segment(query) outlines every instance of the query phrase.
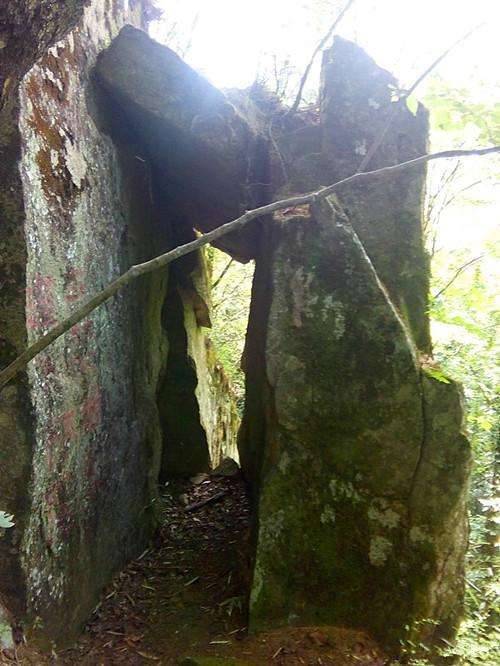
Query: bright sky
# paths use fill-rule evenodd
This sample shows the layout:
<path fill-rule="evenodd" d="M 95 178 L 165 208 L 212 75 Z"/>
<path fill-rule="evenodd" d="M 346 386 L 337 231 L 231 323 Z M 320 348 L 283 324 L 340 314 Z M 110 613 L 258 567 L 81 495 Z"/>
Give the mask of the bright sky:
<path fill-rule="evenodd" d="M 314 48 L 347 0 L 158 0 L 165 12 L 164 20 L 152 27 L 152 35 L 183 55 L 187 62 L 219 87 L 246 87 L 253 82 L 258 72 L 270 62 L 270 55 L 275 54 L 281 59 L 289 57 L 301 73 Z M 500 87 L 500 0 L 357 0 L 337 30 L 338 34 L 356 41 L 381 65 L 393 72 L 403 87 L 409 85 L 436 57 L 473 27 L 485 21 L 484 26 L 448 56 L 437 71 L 450 85 L 471 87 L 478 101 L 498 98 Z M 455 208 L 444 218 L 442 230 L 446 245 L 467 246 L 480 246 L 499 222 L 500 186 L 482 188 L 480 195 L 489 203 L 481 206 Z M 472 182 L 485 167 L 487 157 L 467 161 L 467 172 Z M 318 64 L 312 78 L 312 84 L 317 86 Z M 425 83 L 419 91 L 422 96 L 425 92 Z"/>
<path fill-rule="evenodd" d="M 183 47 L 195 21 L 191 48 L 185 57 L 189 63 L 220 87 L 245 87 L 252 83 L 260 66 L 268 55 L 275 53 L 283 57 L 289 55 L 300 68 L 308 59 L 314 47 L 346 0 L 159 0 L 158 4 L 165 9 L 164 23 L 154 27 L 154 36 L 160 40 L 174 24 L 183 36 Z M 421 71 L 448 46 L 474 26 L 486 20 L 486 25 L 457 50 L 439 69 L 447 79 L 459 81 L 480 77 L 484 83 L 499 83 L 500 42 L 498 35 L 500 24 L 500 0 L 356 0 L 337 32 L 347 38 L 354 39 L 369 52 L 379 64 L 393 71 L 403 85 L 409 83 L 415 72 Z"/>

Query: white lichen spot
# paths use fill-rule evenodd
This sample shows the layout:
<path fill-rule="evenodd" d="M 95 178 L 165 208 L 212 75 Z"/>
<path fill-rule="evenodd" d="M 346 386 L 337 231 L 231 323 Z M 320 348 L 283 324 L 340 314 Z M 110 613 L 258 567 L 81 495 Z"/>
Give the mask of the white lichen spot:
<path fill-rule="evenodd" d="M 380 536 L 375 536 L 370 540 L 369 558 L 372 565 L 380 567 L 385 564 L 392 550 L 392 543 L 384 537 Z"/>
<path fill-rule="evenodd" d="M 431 536 L 427 533 L 425 529 L 417 526 L 413 526 L 410 531 L 410 540 L 415 543 L 423 542 L 428 541 L 426 542 L 431 542 L 432 540 Z"/>
<path fill-rule="evenodd" d="M 285 474 L 287 471 L 289 467 L 290 462 L 290 458 L 289 454 L 285 451 L 281 456 L 278 465 L 278 467 L 281 473 Z"/>
<path fill-rule="evenodd" d="M 258 560 L 254 568 L 253 581 L 250 596 L 250 607 L 253 608 L 256 604 L 262 591 L 264 582 L 260 566 Z"/>
<path fill-rule="evenodd" d="M 285 514 L 283 510 L 279 510 L 274 514 L 270 515 L 262 521 L 260 530 L 261 542 L 265 544 L 266 542 L 273 541 L 280 536 L 284 529 Z"/>
<path fill-rule="evenodd" d="M 302 328 L 302 317 L 307 316 L 311 317 L 313 314 L 311 307 L 316 303 L 318 298 L 317 294 L 312 294 L 310 288 L 313 278 L 313 274 L 305 274 L 303 266 L 299 266 L 293 273 L 291 277 L 290 284 L 292 292 L 293 304 L 292 315 L 293 325 L 297 328 Z"/>
<path fill-rule="evenodd" d="M 328 294 L 324 297 L 323 302 L 323 307 L 321 311 L 321 316 L 324 322 L 325 321 L 326 321 L 328 317 L 329 313 L 332 308 L 333 304 L 333 296 L 332 294 Z"/>
<path fill-rule="evenodd" d="M 52 84 L 62 92 L 63 92 L 64 88 L 62 81 L 56 77 L 54 73 L 48 68 L 47 68 L 43 70 L 44 75 L 47 80 L 51 81 Z"/>
<path fill-rule="evenodd" d="M 344 306 L 341 302 L 337 301 L 332 304 L 332 309 L 334 313 L 334 324 L 332 334 L 335 340 L 339 340 L 344 334 L 346 329 L 345 324 Z"/>
<path fill-rule="evenodd" d="M 71 176 L 72 180 L 76 187 L 81 188 L 84 179 L 87 171 L 87 164 L 82 154 L 72 143 L 69 138 L 65 137 L 66 163 L 69 172 Z"/>
<path fill-rule="evenodd" d="M 368 511 L 368 516 L 370 520 L 377 523 L 381 526 L 390 529 L 396 528 L 400 520 L 400 515 L 395 511 L 389 507 L 383 507 L 385 506 L 378 507 L 372 504 Z"/>
<path fill-rule="evenodd" d="M 334 509 L 330 506 L 326 506 L 322 513 L 320 517 L 320 522 L 323 524 L 333 524 L 335 523 L 336 515 Z"/>
<path fill-rule="evenodd" d="M 370 98 L 368 102 L 369 106 L 374 109 L 379 109 L 381 105 L 380 104 L 380 103 L 375 100 L 371 98 Z"/>
<path fill-rule="evenodd" d="M 51 163 L 53 169 L 56 169 L 59 164 L 59 154 L 57 150 L 51 149 L 50 153 L 50 157 Z"/>
<path fill-rule="evenodd" d="M 355 142 L 354 151 L 357 155 L 363 156 L 366 155 L 367 151 L 367 147 L 366 142 L 364 139 L 362 142 L 358 141 Z"/>
<path fill-rule="evenodd" d="M 329 487 L 333 497 L 338 500 L 349 500 L 355 503 L 360 502 L 362 499 L 361 495 L 357 492 L 352 483 L 344 481 L 341 479 L 336 478 L 332 478 L 329 484 Z"/>
<path fill-rule="evenodd" d="M 345 332 L 345 324 L 344 305 L 339 301 L 333 301 L 333 294 L 327 294 L 323 300 L 323 306 L 321 312 L 321 317 L 324 322 L 326 322 L 333 312 L 333 329 L 331 332 L 335 340 L 337 340 L 341 338 Z"/>
<path fill-rule="evenodd" d="M 63 41 L 58 42 L 48 49 L 48 53 L 55 58 L 58 58 L 59 53 L 59 49 L 63 47 L 64 44 Z"/>

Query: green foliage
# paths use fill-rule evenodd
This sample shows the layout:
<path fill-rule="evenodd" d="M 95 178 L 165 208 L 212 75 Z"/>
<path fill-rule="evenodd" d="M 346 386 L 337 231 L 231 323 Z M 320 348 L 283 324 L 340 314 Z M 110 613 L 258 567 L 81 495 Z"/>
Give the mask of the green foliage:
<path fill-rule="evenodd" d="M 474 457 L 469 508 L 471 531 L 467 568 L 466 606 L 467 617 L 461 629 L 457 646 L 449 650 L 459 655 L 465 664 L 500 664 L 498 634 L 494 629 L 500 618 L 498 572 L 495 568 L 495 541 L 500 513 L 498 494 L 500 453 L 499 448 L 500 422 L 499 377 L 494 359 L 498 352 L 496 333 L 500 319 L 500 313 L 494 309 L 495 292 L 494 283 L 480 264 L 474 270 L 462 273 L 443 294 L 432 302 L 431 309 L 437 341 L 434 355 L 447 374 L 456 378 L 463 384 L 467 407 L 467 426 Z M 438 289 L 450 273 L 449 254 L 434 262 L 434 290 Z M 457 261 L 463 261 L 466 256 L 461 256 Z"/>
<path fill-rule="evenodd" d="M 241 359 L 243 352 L 248 319 L 254 266 L 253 261 L 243 265 L 234 260 L 221 279 L 220 277 L 227 266 L 229 259 L 227 255 L 214 248 L 210 248 L 209 255 L 212 263 L 213 283 L 216 285 L 212 293 L 213 309 L 212 320 L 213 328 L 209 334 L 227 374 L 234 386 L 240 408 L 244 398 L 244 377 L 241 367 Z"/>
<path fill-rule="evenodd" d="M 500 662 L 500 636 L 497 628 L 500 618 L 500 601 L 498 581 L 498 557 L 496 537 L 500 515 L 499 491 L 500 445 L 500 411 L 498 359 L 499 346 L 496 334 L 500 320 L 500 314 L 496 306 L 498 277 L 494 260 L 498 259 L 500 244 L 489 231 L 477 229 L 473 236 L 468 230 L 464 237 L 472 238 L 474 249 L 466 240 L 460 248 L 456 242 L 461 236 L 460 223 L 470 224 L 475 215 L 479 217 L 478 206 L 494 198 L 493 186 L 487 184 L 498 161 L 477 168 L 455 165 L 448 171 L 441 171 L 439 181 L 431 184 L 425 231 L 428 238 L 432 261 L 431 307 L 435 357 L 445 374 L 459 380 L 463 385 L 467 411 L 467 429 L 474 456 L 469 504 L 471 532 L 467 563 L 466 586 L 466 617 L 461 627 L 456 646 L 443 646 L 443 656 L 455 656 L 464 664 L 492 666 Z M 500 98 L 489 93 L 487 98 L 469 90 L 452 88 L 435 78 L 425 101 L 431 112 L 432 138 L 448 146 L 467 141 L 483 144 L 500 142 Z M 481 182 L 482 199 L 470 199 L 471 186 Z M 451 223 L 448 235 L 443 231 L 444 214 Z"/>
<path fill-rule="evenodd" d="M 500 142 L 500 101 L 500 90 L 489 90 L 488 100 L 478 101 L 477 95 L 466 88 L 454 88 L 446 85 L 444 81 L 438 77 L 434 77 L 428 93 L 425 98 L 425 104 L 432 110 L 431 119 L 433 128 L 448 132 L 463 132 L 467 126 L 474 126 L 477 130 L 477 139 L 479 143 L 484 144 L 491 143 L 496 144 Z"/>
<path fill-rule="evenodd" d="M 0 511 L 0 528 L 9 528 L 14 526 L 13 517 L 12 515 L 8 514 L 3 511 Z"/>
<path fill-rule="evenodd" d="M 445 376 L 443 372 L 437 369 L 433 368 L 425 368 L 424 372 L 429 376 L 443 383 L 449 384 L 451 383 L 449 379 Z"/>

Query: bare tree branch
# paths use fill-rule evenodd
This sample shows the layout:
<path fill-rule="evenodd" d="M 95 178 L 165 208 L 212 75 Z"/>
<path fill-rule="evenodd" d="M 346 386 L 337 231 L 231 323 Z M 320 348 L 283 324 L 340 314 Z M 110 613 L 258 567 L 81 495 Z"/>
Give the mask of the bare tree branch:
<path fill-rule="evenodd" d="M 457 269 L 452 277 L 446 284 L 443 288 L 439 290 L 436 294 L 431 297 L 435 300 L 438 298 L 452 285 L 462 272 L 472 265 L 484 258 L 486 256 L 484 253 L 468 261 Z"/>
<path fill-rule="evenodd" d="M 342 19 L 356 0 L 348 0 L 348 1 L 325 35 L 317 45 L 305 70 L 300 81 L 299 88 L 294 102 L 286 114 L 286 116 L 295 114 L 299 106 L 302 99 L 303 90 L 307 81 L 312 66 L 318 54 L 323 48 L 332 35 Z"/>
<path fill-rule="evenodd" d="M 358 167 L 358 171 L 363 171 L 368 165 L 382 143 L 388 131 L 400 109 L 402 104 L 405 104 L 408 98 L 423 81 L 443 60 L 448 54 L 477 30 L 485 24 L 481 23 L 469 31 L 449 47 L 437 58 L 433 62 L 422 74 L 420 74 L 408 90 L 402 90 L 399 99 L 394 103 L 391 111 L 381 132 L 374 141 Z"/>
<path fill-rule="evenodd" d="M 406 92 L 405 97 L 409 97 L 422 82 L 447 56 L 452 51 L 458 46 L 465 41 L 475 32 L 487 23 L 483 22 L 474 27 L 450 46 L 437 58 L 433 62 L 415 81 Z"/>
<path fill-rule="evenodd" d="M 234 258 L 231 257 L 231 258 L 222 271 L 219 276 L 213 283 L 211 286 L 212 290 L 213 288 L 214 290 L 224 277 L 234 261 Z"/>
<path fill-rule="evenodd" d="M 140 276 L 151 273 L 192 252 L 244 226 L 253 219 L 268 215 L 278 210 L 313 203 L 332 194 L 345 185 L 364 182 L 389 177 L 402 170 L 420 165 L 432 160 L 457 157 L 480 156 L 500 152 L 500 146 L 469 150 L 450 150 L 424 155 L 408 161 L 369 172 L 359 172 L 344 179 L 315 191 L 270 203 L 248 211 L 239 217 L 216 228 L 183 245 L 177 247 L 144 263 L 135 265 L 111 283 L 103 290 L 80 306 L 67 318 L 51 329 L 28 348 L 8 366 L 0 372 L 0 389 L 14 377 L 36 356 L 117 292 Z"/>

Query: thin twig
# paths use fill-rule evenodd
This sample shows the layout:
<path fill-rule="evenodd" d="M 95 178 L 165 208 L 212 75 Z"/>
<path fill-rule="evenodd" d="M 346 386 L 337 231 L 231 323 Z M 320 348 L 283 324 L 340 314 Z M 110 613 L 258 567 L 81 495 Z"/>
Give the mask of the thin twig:
<path fill-rule="evenodd" d="M 223 498 L 228 494 L 228 490 L 224 490 L 218 492 L 212 496 L 191 504 L 186 507 L 185 510 L 187 512 L 193 512 L 198 510 L 202 508 L 207 505 L 217 502 Z"/>
<path fill-rule="evenodd" d="M 306 68 L 302 76 L 297 94 L 294 102 L 286 114 L 286 116 L 295 114 L 299 106 L 302 99 L 303 90 L 307 81 L 311 69 L 316 57 L 333 34 L 342 19 L 355 1 L 356 0 L 348 0 L 348 1 L 332 25 L 316 47 Z"/>
<path fill-rule="evenodd" d="M 477 30 L 485 24 L 481 23 L 469 31 L 450 46 L 437 58 L 426 69 L 423 73 L 419 75 L 410 88 L 406 90 L 402 90 L 398 100 L 394 104 L 383 128 L 381 132 L 372 144 L 358 167 L 358 171 L 363 171 L 368 165 L 382 143 L 402 104 L 405 104 L 408 98 L 423 81 L 443 60 L 447 55 L 470 36 Z"/>
<path fill-rule="evenodd" d="M 443 288 L 439 290 L 436 294 L 431 297 L 435 300 L 438 298 L 452 285 L 462 272 L 475 263 L 479 261 L 484 258 L 485 254 L 484 253 L 470 260 L 458 268 L 455 272 L 453 276 L 446 284 Z"/>
<path fill-rule="evenodd" d="M 211 286 L 212 289 L 215 289 L 224 277 L 234 261 L 235 260 L 232 256 L 229 261 L 224 268 L 219 276 L 213 283 Z"/>
<path fill-rule="evenodd" d="M 433 62 L 415 81 L 406 92 L 405 97 L 409 97 L 428 75 L 442 62 L 445 57 L 458 46 L 465 41 L 475 32 L 486 24 L 486 22 L 482 22 L 474 27 L 456 41 L 437 58 Z"/>
<path fill-rule="evenodd" d="M 104 289 L 75 310 L 72 314 L 50 330 L 30 346 L 8 366 L 0 372 L 0 389 L 14 377 L 36 356 L 117 292 L 140 276 L 151 273 L 192 252 L 246 225 L 253 219 L 268 215 L 278 210 L 315 202 L 330 195 L 345 185 L 364 182 L 386 177 L 405 169 L 417 166 L 437 159 L 476 156 L 480 156 L 500 152 L 500 145 L 491 147 L 469 150 L 451 150 L 423 155 L 403 163 L 385 167 L 369 172 L 356 173 L 330 185 L 309 193 L 292 197 L 267 204 L 246 212 L 241 216 L 199 236 L 194 240 L 173 249 L 146 262 L 133 266 Z"/>

